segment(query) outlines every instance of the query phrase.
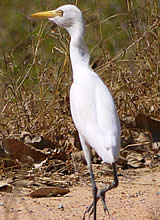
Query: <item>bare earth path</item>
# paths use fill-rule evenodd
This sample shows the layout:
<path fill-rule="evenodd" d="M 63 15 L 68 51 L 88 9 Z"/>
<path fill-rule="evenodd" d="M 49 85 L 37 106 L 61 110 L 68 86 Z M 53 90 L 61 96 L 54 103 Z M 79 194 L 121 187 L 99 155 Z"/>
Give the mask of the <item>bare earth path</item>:
<path fill-rule="evenodd" d="M 0 193 L 0 220 L 11 220 L 9 219 L 18 220 L 78 220 L 82 219 L 83 212 L 92 200 L 92 194 L 90 185 L 88 181 L 75 186 L 70 188 L 70 193 L 69 193 L 62 197 L 56 197 L 42 198 L 34 199 L 27 196 L 25 190 L 15 194 L 11 193 Z M 106 199 L 111 216 L 111 220 L 160 220 L 160 168 L 151 169 L 147 168 L 136 170 L 136 174 L 134 176 L 132 170 L 130 175 L 127 171 L 125 176 L 125 174 L 119 177 L 120 181 L 120 184 L 118 188 L 107 193 L 106 195 Z M 100 200 L 98 203 L 97 220 L 109 219 L 109 217 L 104 215 L 102 205 Z M 102 186 L 101 182 L 106 183 L 107 181 L 111 181 L 111 177 L 106 181 L 106 178 L 97 178 L 97 186 Z M 64 209 L 59 208 L 60 204 L 63 204 Z M 88 219 L 88 216 L 85 217 Z"/>

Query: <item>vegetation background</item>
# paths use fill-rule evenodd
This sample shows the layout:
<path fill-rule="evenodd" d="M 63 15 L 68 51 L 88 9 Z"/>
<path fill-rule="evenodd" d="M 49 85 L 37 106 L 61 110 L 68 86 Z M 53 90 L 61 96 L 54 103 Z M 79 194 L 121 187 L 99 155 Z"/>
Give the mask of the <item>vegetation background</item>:
<path fill-rule="evenodd" d="M 72 78 L 68 47 L 69 43 L 69 37 L 65 30 L 56 27 L 45 19 L 34 19 L 29 16 L 36 12 L 55 8 L 60 5 L 73 3 L 79 6 L 84 14 L 86 25 L 86 32 L 85 39 L 90 51 L 91 59 L 91 66 L 103 79 L 113 95 L 116 103 L 122 126 L 122 136 L 127 134 L 124 131 L 127 124 L 134 120 L 135 116 L 141 113 L 152 116 L 159 117 L 160 113 L 160 47 L 159 43 L 160 35 L 160 0 L 114 0 L 110 1 L 100 0 L 90 0 L 86 1 L 70 0 L 66 1 L 36 0 L 6 0 L 0 2 L 0 93 L 0 136 L 1 140 L 7 137 L 18 137 L 23 130 L 44 136 L 54 142 L 56 146 L 71 151 L 75 149 L 69 148 L 71 142 L 76 135 L 76 131 L 72 122 L 69 107 L 69 89 L 72 82 Z"/>

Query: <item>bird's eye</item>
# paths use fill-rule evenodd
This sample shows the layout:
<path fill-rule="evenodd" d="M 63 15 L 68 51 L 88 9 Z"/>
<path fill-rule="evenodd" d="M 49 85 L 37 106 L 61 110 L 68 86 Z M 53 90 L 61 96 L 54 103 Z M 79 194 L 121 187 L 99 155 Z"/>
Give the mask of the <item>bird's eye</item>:
<path fill-rule="evenodd" d="M 58 10 L 57 12 L 59 16 L 63 16 L 63 11 L 62 10 Z"/>

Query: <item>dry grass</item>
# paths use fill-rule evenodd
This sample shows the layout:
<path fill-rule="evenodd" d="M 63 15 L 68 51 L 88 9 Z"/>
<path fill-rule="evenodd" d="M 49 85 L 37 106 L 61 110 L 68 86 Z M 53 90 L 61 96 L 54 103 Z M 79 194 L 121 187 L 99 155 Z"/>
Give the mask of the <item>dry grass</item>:
<path fill-rule="evenodd" d="M 52 141 L 59 147 L 67 151 L 71 147 L 73 147 L 73 140 L 76 132 L 71 118 L 69 106 L 69 90 L 72 80 L 70 63 L 68 53 L 69 38 L 65 31 L 53 28 L 53 34 L 48 28 L 48 22 L 41 21 L 40 26 L 34 27 L 36 21 L 29 21 L 30 31 L 27 37 L 8 52 L 4 53 L 0 60 L 1 68 L 0 73 L 1 77 L 0 88 L 0 104 L 1 108 L 0 115 L 1 120 L 0 124 L 1 134 L 1 139 L 10 136 L 14 136 L 18 137 L 23 130 L 36 134 L 40 134 L 48 138 Z M 91 16 L 92 12 L 85 12 L 85 16 L 87 20 L 87 29 L 92 30 L 92 27 L 97 27 L 93 34 L 99 38 L 97 45 L 92 46 L 91 50 L 93 57 L 91 61 L 92 66 L 104 80 L 115 98 L 119 115 L 124 129 L 129 117 L 132 121 L 137 114 L 142 113 L 148 115 L 158 116 L 160 112 L 160 49 L 159 45 L 160 33 L 159 27 L 160 23 L 158 1 L 155 0 L 153 4 L 146 0 L 141 6 L 135 1 L 126 1 L 127 7 L 126 20 L 125 27 L 120 27 L 121 31 L 125 32 L 128 38 L 122 50 L 117 51 L 113 57 L 107 52 L 106 47 L 108 40 L 103 29 L 106 21 L 100 15 L 100 8 L 99 1 L 97 0 L 97 6 L 98 16 L 94 18 Z M 45 53 L 44 44 L 52 45 L 49 49 L 49 56 Z M 89 41 L 89 35 L 87 35 L 85 40 Z M 94 57 L 97 50 L 97 58 Z"/>

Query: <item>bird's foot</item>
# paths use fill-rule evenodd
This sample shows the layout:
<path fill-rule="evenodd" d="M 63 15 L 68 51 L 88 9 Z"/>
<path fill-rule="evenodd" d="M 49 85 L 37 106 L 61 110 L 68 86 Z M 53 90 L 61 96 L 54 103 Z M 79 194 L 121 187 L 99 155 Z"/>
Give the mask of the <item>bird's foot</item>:
<path fill-rule="evenodd" d="M 103 205 L 103 209 L 106 216 L 108 213 L 109 219 L 110 217 L 109 208 L 108 210 L 105 200 L 105 191 L 104 193 L 103 189 L 100 189 L 98 193 L 98 195 L 101 200 Z"/>
<path fill-rule="evenodd" d="M 93 210 L 94 202 L 91 203 L 91 204 L 84 213 L 83 216 L 82 220 L 86 220 L 85 219 L 87 212 L 89 215 L 89 220 L 90 218 L 93 213 L 94 209 Z M 97 196 L 97 199 L 96 204 L 99 198 Z"/>
<path fill-rule="evenodd" d="M 101 200 L 103 205 L 103 209 L 106 216 L 108 213 L 109 219 L 110 217 L 109 208 L 108 210 L 105 200 L 105 191 L 104 193 L 103 189 L 100 189 L 97 194 L 96 204 L 100 198 Z M 82 220 L 85 220 L 85 217 L 88 212 L 89 214 L 89 220 L 94 211 L 93 206 L 94 206 L 94 202 L 91 203 L 91 204 L 84 213 Z"/>

